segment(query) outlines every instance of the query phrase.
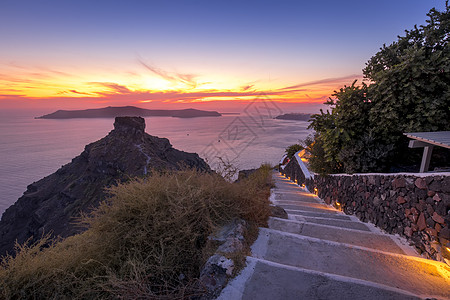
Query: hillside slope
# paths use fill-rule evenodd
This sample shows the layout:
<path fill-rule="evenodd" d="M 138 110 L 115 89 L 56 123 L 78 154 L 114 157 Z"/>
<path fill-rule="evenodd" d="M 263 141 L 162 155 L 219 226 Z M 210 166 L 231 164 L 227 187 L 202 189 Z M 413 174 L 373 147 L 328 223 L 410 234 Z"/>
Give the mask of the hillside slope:
<path fill-rule="evenodd" d="M 167 139 L 155 137 L 145 133 L 145 122 L 143 118 L 137 117 L 116 117 L 114 125 L 114 129 L 105 137 L 86 146 L 84 151 L 67 164 L 54 173 L 40 180 L 29 185 L 23 196 L 13 205 L 5 211 L 0 222 L 0 255 L 13 250 L 15 240 L 22 243 L 31 237 L 35 239 L 41 237 L 43 233 L 51 232 L 55 235 L 67 237 L 83 230 L 73 224 L 74 219 L 80 216 L 80 212 L 86 212 L 98 205 L 101 200 L 105 198 L 105 187 L 111 186 L 118 181 L 125 181 L 132 177 L 145 175 L 151 170 L 178 169 L 184 166 L 204 171 L 210 171 L 209 167 L 197 154 L 184 152 L 173 148 Z"/>

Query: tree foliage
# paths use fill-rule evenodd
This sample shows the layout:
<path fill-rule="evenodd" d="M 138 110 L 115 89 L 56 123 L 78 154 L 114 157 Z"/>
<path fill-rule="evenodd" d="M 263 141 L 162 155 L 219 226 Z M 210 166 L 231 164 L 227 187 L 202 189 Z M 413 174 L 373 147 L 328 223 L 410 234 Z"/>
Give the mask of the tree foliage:
<path fill-rule="evenodd" d="M 367 63 L 362 73 L 371 84 L 356 85 L 356 81 L 334 93 L 327 103 L 332 111 L 321 112 L 312 116 L 310 127 L 316 131 L 315 142 L 309 146 L 312 156 L 311 166 L 319 173 L 389 171 L 396 163 L 408 163 L 407 140 L 402 133 L 409 132 L 450 130 L 450 46 L 448 42 L 450 34 L 450 10 L 447 2 L 445 11 L 441 12 L 434 9 L 429 10 L 427 24 L 405 32 L 405 36 L 399 36 L 397 41 L 388 46 L 384 45 Z M 317 161 L 322 161 L 318 166 Z"/>
<path fill-rule="evenodd" d="M 291 159 L 294 155 L 296 153 L 299 151 L 303 150 L 305 148 L 302 145 L 298 144 L 294 144 L 292 145 L 291 145 L 285 149 L 285 152 L 288 158 Z"/>

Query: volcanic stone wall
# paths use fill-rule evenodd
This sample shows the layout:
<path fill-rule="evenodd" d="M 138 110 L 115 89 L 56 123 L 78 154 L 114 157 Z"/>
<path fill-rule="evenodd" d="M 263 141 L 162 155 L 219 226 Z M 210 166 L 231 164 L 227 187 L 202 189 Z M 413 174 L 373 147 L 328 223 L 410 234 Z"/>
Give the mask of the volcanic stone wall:
<path fill-rule="evenodd" d="M 425 257 L 443 261 L 441 246 L 450 247 L 450 177 L 447 173 L 442 175 L 432 174 L 423 177 L 410 174 L 372 174 L 316 176 L 309 180 L 300 175 L 301 169 L 295 160 L 291 160 L 282 172 L 293 181 L 297 180 L 299 185 L 305 184 L 311 192 L 317 187 L 318 196 L 326 202 L 342 209 L 345 213 L 354 215 L 364 222 L 370 222 L 390 233 L 405 236 Z"/>
<path fill-rule="evenodd" d="M 300 183 L 305 183 L 306 179 L 304 174 L 296 159 L 292 158 L 286 165 L 283 171 L 282 169 L 281 171 L 285 176 L 290 178 L 292 181 Z"/>
<path fill-rule="evenodd" d="M 315 176 L 314 182 L 318 190 L 318 196 L 328 204 L 334 204 L 339 203 L 344 213 L 356 215 L 363 222 L 370 222 L 390 233 L 403 235 L 410 239 L 418 249 L 425 257 L 437 260 L 442 260 L 441 253 L 441 245 L 449 247 L 450 233 L 450 176 L 433 176 L 420 177 L 409 175 L 355 175 L 351 176 L 341 175 L 332 176 Z"/>

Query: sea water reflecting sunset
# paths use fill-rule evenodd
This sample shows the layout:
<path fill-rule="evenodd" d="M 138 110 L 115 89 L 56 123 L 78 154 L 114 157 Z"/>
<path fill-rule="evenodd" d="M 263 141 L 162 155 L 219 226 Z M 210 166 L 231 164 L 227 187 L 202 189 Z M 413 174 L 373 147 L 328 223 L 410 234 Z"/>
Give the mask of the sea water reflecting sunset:
<path fill-rule="evenodd" d="M 107 135 L 113 128 L 114 119 L 68 119 L 62 120 L 34 119 L 35 113 L 2 114 L 0 121 L 0 214 L 20 197 L 26 189 L 27 185 L 52 173 L 83 151 L 85 145 L 95 141 Z M 216 155 L 230 160 L 239 169 L 258 167 L 261 163 L 266 162 L 274 164 L 278 162 L 287 146 L 305 138 L 311 132 L 306 129 L 308 122 L 279 120 L 273 119 L 268 116 L 249 116 L 245 114 L 215 117 L 183 119 L 168 117 L 152 117 L 146 118 L 146 132 L 155 136 L 168 138 L 174 148 L 188 152 L 196 152 L 209 161 L 214 167 Z"/>

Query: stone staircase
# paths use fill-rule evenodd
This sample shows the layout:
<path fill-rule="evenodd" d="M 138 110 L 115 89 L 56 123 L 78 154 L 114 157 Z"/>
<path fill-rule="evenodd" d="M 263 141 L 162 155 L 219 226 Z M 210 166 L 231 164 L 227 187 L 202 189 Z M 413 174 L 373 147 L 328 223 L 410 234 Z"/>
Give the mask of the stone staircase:
<path fill-rule="evenodd" d="M 450 268 L 445 264 L 421 258 L 402 238 L 384 233 L 371 224 L 363 223 L 354 217 L 346 215 L 325 203 L 313 194 L 307 192 L 277 173 L 273 174 L 276 186 L 272 192 L 271 199 L 273 203 L 282 207 L 288 212 L 289 219 L 269 218 L 269 228 L 260 228 L 259 237 L 252 246 L 252 256 L 247 258 L 247 265 L 236 278 L 231 281 L 222 292 L 218 299 L 361 299 L 450 299 Z"/>

